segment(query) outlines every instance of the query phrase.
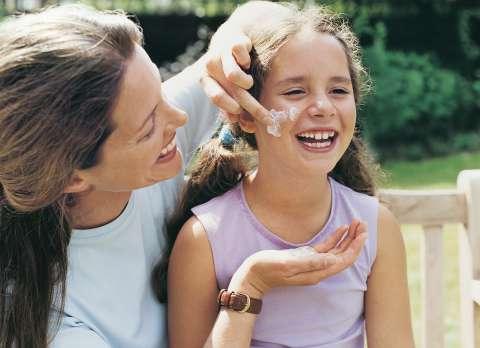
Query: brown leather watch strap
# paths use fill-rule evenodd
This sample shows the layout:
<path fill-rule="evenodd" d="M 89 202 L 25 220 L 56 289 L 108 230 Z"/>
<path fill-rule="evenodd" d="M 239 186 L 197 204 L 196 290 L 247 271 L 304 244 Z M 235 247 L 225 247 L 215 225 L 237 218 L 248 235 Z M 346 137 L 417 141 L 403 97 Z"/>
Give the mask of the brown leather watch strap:
<path fill-rule="evenodd" d="M 229 291 L 226 289 L 221 289 L 217 298 L 217 302 L 220 306 L 236 311 L 241 312 L 245 312 L 255 314 L 259 314 L 261 310 L 262 306 L 262 300 L 260 299 L 252 298 L 248 295 L 243 293 L 233 291 Z"/>

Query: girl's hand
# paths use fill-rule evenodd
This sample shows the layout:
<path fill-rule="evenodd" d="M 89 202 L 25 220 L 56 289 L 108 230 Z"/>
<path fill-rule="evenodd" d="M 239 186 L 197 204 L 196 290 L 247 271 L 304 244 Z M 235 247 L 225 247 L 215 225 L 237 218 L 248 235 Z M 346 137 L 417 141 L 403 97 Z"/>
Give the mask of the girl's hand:
<path fill-rule="evenodd" d="M 254 297 L 260 297 L 274 287 L 294 285 L 313 285 L 330 276 L 340 272 L 352 265 L 358 257 L 362 249 L 367 236 L 366 225 L 362 222 L 355 220 L 348 226 L 343 226 L 339 228 L 328 238 L 323 242 L 316 245 L 284 250 L 264 250 L 256 253 L 247 258 L 234 275 L 228 289 L 247 293 Z"/>

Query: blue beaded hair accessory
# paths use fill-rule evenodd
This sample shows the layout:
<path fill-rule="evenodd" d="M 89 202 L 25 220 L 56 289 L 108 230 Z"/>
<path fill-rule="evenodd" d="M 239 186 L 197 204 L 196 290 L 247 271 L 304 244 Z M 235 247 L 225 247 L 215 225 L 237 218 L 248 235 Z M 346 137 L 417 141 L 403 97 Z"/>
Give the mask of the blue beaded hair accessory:
<path fill-rule="evenodd" d="M 219 140 L 220 138 L 220 143 L 225 147 L 231 147 L 233 146 L 235 142 L 235 138 L 231 130 L 227 125 L 223 125 L 218 135 Z"/>

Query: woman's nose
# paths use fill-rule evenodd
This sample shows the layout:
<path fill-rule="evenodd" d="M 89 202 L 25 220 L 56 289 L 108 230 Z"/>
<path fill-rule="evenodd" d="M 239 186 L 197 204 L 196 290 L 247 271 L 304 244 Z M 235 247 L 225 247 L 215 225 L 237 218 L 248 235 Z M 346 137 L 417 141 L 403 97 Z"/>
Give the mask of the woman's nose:
<path fill-rule="evenodd" d="M 168 107 L 169 123 L 176 126 L 174 127 L 177 128 L 183 126 L 188 120 L 188 116 L 186 112 L 180 109 L 174 105 L 170 103 Z"/>

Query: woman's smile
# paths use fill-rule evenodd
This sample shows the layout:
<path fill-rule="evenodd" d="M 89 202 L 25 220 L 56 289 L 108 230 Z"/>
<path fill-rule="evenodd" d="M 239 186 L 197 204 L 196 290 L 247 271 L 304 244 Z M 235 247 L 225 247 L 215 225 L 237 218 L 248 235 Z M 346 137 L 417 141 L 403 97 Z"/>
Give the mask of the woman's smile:
<path fill-rule="evenodd" d="M 163 163 L 168 162 L 175 157 L 176 153 L 177 153 L 176 138 L 177 137 L 173 136 L 170 142 L 161 150 L 160 155 L 157 160 L 156 163 Z"/>

